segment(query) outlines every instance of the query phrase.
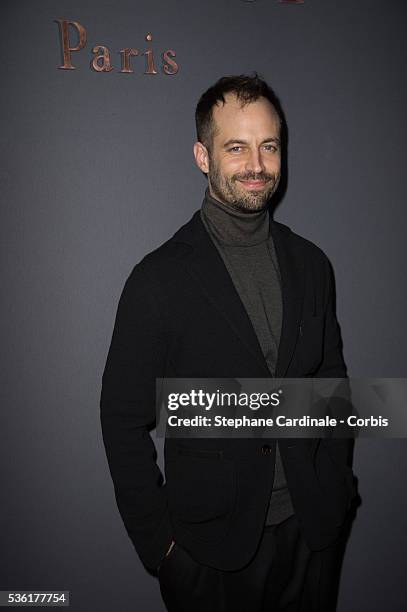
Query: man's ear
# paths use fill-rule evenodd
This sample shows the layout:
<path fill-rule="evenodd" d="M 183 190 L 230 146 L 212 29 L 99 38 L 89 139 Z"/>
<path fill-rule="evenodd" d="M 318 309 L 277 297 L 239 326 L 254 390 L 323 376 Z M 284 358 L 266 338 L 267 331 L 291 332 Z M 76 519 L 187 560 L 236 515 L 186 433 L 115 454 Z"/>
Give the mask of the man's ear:
<path fill-rule="evenodd" d="M 196 163 L 199 169 L 206 174 L 209 172 L 209 156 L 208 152 L 206 148 L 200 141 L 194 143 L 193 150 Z"/>

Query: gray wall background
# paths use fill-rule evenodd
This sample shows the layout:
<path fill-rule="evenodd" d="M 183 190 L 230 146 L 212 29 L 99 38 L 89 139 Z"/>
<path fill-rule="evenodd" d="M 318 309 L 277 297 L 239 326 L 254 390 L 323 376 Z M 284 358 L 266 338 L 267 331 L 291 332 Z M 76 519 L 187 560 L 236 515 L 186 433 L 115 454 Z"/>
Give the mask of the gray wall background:
<path fill-rule="evenodd" d="M 323 248 L 336 268 L 337 308 L 351 377 L 406 377 L 405 201 L 406 83 L 405 75 L 407 6 L 403 0 L 306 0 L 304 5 L 288 5 L 275 1 L 207 0 L 203 2 L 158 0 L 2 2 L 1 71 L 2 318 L 1 418 L 1 538 L 0 589 L 70 589 L 73 610 L 163 611 L 156 579 L 145 572 L 125 532 L 117 511 L 101 438 L 98 404 L 102 375 L 120 292 L 131 269 L 144 255 L 164 241 L 199 208 L 206 183 L 193 161 L 194 111 L 199 94 L 222 75 L 257 70 L 269 81 L 281 98 L 290 129 L 288 190 L 274 216 Z M 404 611 L 407 496 L 405 489 L 406 449 L 405 440 L 362 440 L 357 443 L 354 466 L 362 499 L 344 563 L 338 611 Z M 164 49 L 175 49 L 180 68 L 177 76 L 144 75 L 143 59 L 134 58 L 135 74 L 121 74 L 117 50 L 127 46 L 146 50 L 145 34 L 152 31 L 156 63 Z M 61 71 L 57 18 L 75 19 L 87 27 L 87 48 L 73 55 L 76 70 Z M 111 48 L 114 71 L 100 74 L 90 70 L 91 47 L 101 43 Z"/>

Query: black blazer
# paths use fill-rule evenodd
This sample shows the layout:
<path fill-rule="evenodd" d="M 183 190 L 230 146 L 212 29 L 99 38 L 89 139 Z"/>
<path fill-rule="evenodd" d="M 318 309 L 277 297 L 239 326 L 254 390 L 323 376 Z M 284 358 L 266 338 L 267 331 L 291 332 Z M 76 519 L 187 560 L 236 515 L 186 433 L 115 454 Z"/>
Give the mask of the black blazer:
<path fill-rule="evenodd" d="M 273 479 L 275 439 L 166 439 L 164 449 L 166 483 L 157 465 L 155 447 L 149 432 L 155 421 L 155 379 L 163 377 L 198 378 L 262 378 L 271 377 L 252 325 L 222 259 L 203 225 L 199 210 L 171 238 L 136 265 L 127 280 L 120 298 L 111 343 L 103 376 L 101 399 L 101 420 L 103 437 L 118 507 L 128 533 L 143 563 L 149 568 L 158 567 L 173 538 L 198 561 L 220 569 L 231 570 L 241 568 L 254 555 L 264 525 Z M 318 247 L 294 233 L 285 225 L 272 221 L 271 228 L 282 278 L 283 322 L 275 377 L 346 377 L 339 328 L 335 314 L 333 274 L 328 259 Z M 311 549 L 321 549 L 332 543 L 339 535 L 355 492 L 352 471 L 348 464 L 350 441 L 342 439 L 297 439 L 280 439 L 281 455 L 293 504 L 305 538 Z"/>

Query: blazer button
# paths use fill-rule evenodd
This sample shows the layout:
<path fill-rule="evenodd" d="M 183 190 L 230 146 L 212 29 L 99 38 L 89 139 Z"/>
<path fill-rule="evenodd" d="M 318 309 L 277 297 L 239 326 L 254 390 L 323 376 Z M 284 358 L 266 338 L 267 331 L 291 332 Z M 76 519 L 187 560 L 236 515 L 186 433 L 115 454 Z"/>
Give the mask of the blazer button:
<path fill-rule="evenodd" d="M 262 454 L 270 454 L 272 452 L 272 448 L 268 445 L 263 445 L 261 449 Z"/>

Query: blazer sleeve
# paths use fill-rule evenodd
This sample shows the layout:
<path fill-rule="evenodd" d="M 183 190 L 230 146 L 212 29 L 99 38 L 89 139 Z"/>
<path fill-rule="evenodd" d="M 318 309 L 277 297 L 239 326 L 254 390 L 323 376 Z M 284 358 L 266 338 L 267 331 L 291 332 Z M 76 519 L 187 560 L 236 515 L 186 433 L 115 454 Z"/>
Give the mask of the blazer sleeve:
<path fill-rule="evenodd" d="M 325 267 L 325 275 L 324 273 L 326 292 L 325 305 L 324 352 L 323 359 L 319 368 L 315 375 L 316 377 L 327 378 L 344 378 L 348 375 L 343 355 L 341 335 L 339 326 L 336 315 L 335 293 L 334 278 L 332 268 L 326 256 L 324 261 Z"/>
<path fill-rule="evenodd" d="M 351 399 L 349 380 L 347 376 L 347 370 L 343 355 L 343 348 L 340 329 L 336 314 L 335 285 L 332 267 L 327 257 L 324 257 L 325 273 L 326 301 L 324 336 L 324 348 L 323 359 L 319 368 L 314 377 L 321 378 L 344 379 L 336 386 L 329 403 L 329 412 L 330 416 L 345 420 L 353 411 Z M 324 438 L 323 442 L 329 448 L 334 460 L 341 464 L 350 466 L 352 450 L 354 442 L 351 438 L 352 434 L 347 427 L 338 425 L 337 431 L 341 433 L 336 437 Z"/>
<path fill-rule="evenodd" d="M 155 423 L 155 378 L 164 377 L 167 348 L 166 333 L 162 308 L 159 303 L 159 286 L 144 269 L 142 263 L 134 268 L 126 282 L 119 301 L 112 338 L 102 379 L 102 388 L 100 402 L 100 413 L 103 439 L 118 508 L 128 534 L 142 562 L 149 568 L 157 568 L 169 547 L 172 539 L 172 532 L 162 474 L 156 462 L 156 449 L 149 432 Z"/>

